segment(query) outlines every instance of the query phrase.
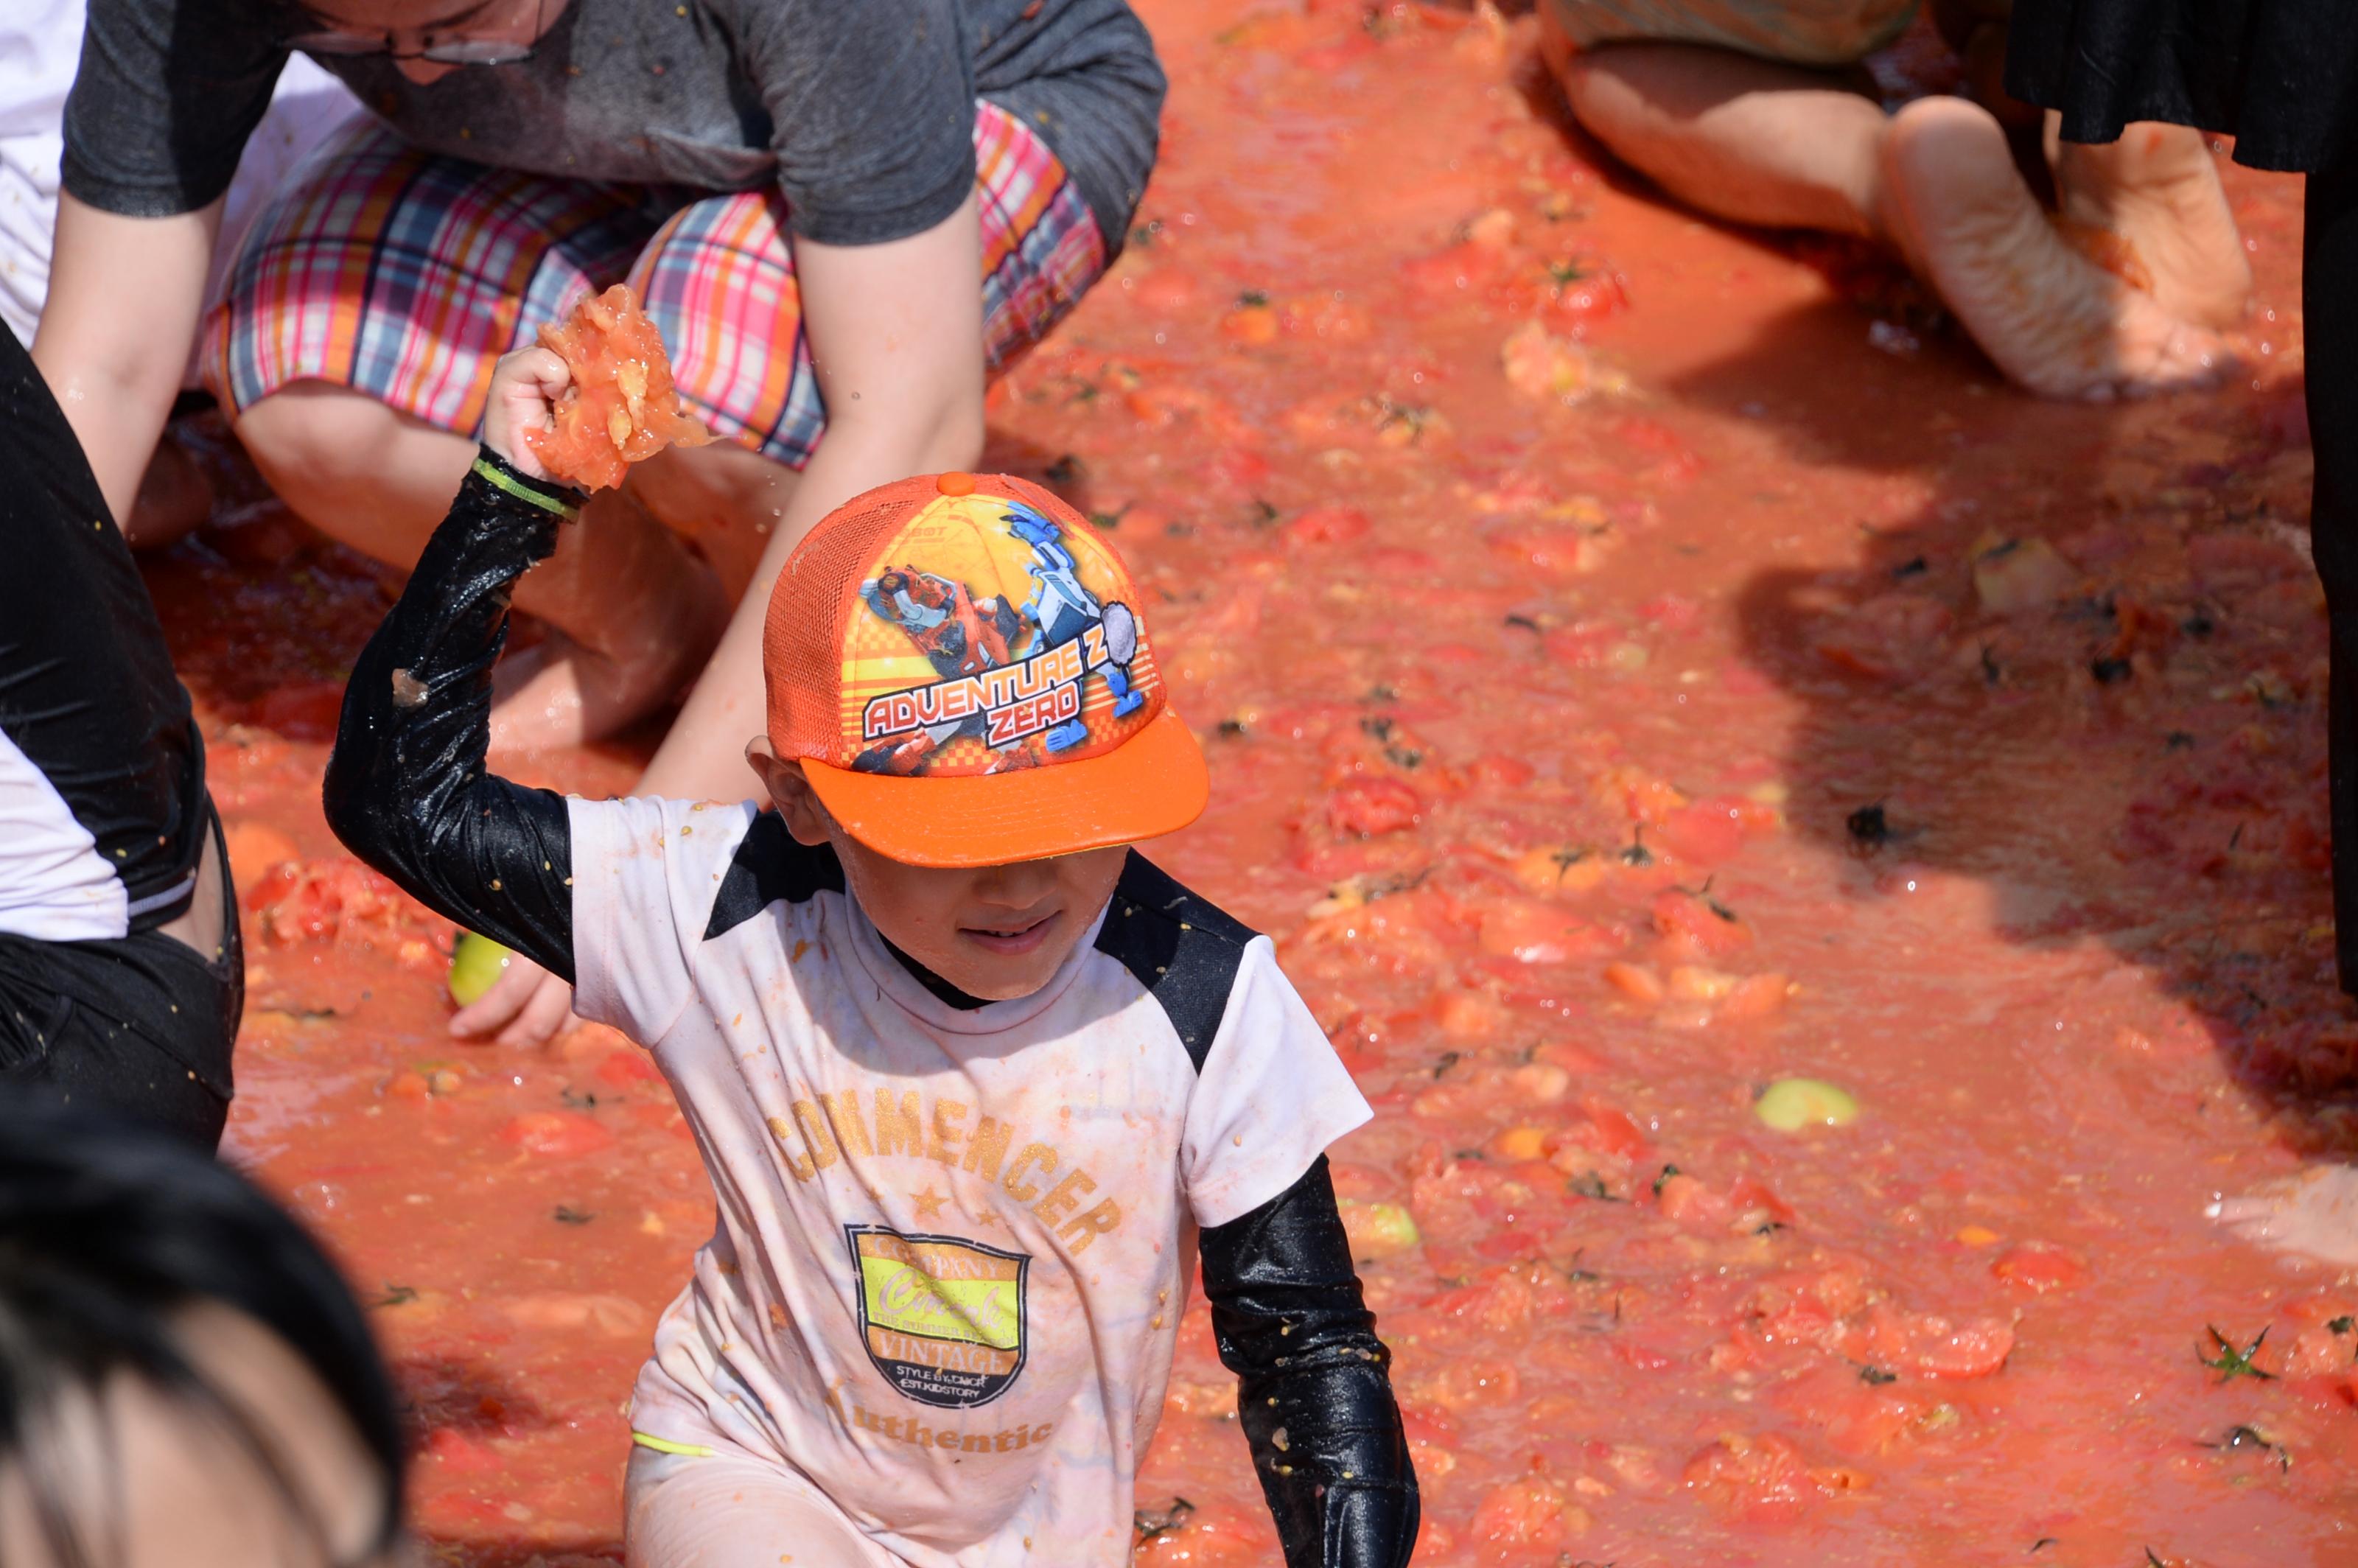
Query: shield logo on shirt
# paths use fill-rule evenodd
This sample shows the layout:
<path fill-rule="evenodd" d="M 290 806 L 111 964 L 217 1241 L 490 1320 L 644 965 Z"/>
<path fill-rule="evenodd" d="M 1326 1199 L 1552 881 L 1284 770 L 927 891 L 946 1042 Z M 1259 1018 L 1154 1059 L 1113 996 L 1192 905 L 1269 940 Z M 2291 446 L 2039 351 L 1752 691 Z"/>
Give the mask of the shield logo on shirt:
<path fill-rule="evenodd" d="M 925 1404 L 951 1410 L 989 1404 L 1011 1386 L 1027 1358 L 1025 1283 L 1030 1257 L 952 1237 L 901 1234 L 883 1226 L 846 1226 L 857 1279 L 855 1292 L 864 1339 L 872 1363 L 901 1394 Z"/>

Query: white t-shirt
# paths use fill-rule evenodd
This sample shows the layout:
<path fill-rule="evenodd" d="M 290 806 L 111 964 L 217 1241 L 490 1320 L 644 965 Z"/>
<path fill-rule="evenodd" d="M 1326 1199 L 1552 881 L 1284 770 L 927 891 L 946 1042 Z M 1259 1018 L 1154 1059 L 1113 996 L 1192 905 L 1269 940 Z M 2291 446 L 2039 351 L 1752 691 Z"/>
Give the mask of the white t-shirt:
<path fill-rule="evenodd" d="M 1260 938 L 1133 855 L 1111 903 L 1050 983 L 1033 996 L 962 1011 L 932 995 L 897 961 L 847 892 L 833 853 L 795 846 L 774 814 L 637 798 L 570 805 L 578 1009 L 649 1044 L 691 1122 L 716 1190 L 719 1225 L 663 1320 L 633 1398 L 633 1427 L 672 1444 L 735 1446 L 805 1475 L 882 1545 L 915 1564 L 1127 1563 L 1133 1541 L 1133 1471 L 1158 1417 L 1193 1263 L 1194 1228 L 1232 1220 L 1286 1191 L 1332 1141 L 1370 1117 L 1344 1066 Z"/>

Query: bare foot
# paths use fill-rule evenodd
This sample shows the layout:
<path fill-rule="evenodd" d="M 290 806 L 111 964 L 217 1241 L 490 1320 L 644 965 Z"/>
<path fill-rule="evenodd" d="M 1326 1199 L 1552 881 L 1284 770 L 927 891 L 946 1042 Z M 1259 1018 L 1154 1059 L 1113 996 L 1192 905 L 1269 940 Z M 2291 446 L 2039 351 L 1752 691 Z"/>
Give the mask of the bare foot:
<path fill-rule="evenodd" d="M 2210 328 L 2229 328 L 2243 319 L 2253 285 L 2246 254 L 2204 135 L 2188 127 L 2152 123 L 2131 124 L 2115 144 L 2090 145 L 2061 143 L 2055 133 L 2061 116 L 2047 115 L 2046 153 L 2055 175 L 2064 220 L 2117 238 L 2124 253 L 2119 271 L 2127 281 L 2153 295 L 2167 314 Z"/>
<path fill-rule="evenodd" d="M 2207 1212 L 2245 1240 L 2276 1250 L 2301 1254 L 2343 1267 L 2358 1266 L 2358 1167 L 2330 1164 L 2313 1167 L 2294 1177 L 2264 1187 L 2248 1195 L 2223 1200 Z"/>
<path fill-rule="evenodd" d="M 1914 266 L 1931 283 L 1986 353 L 2013 380 L 2041 395 L 2093 399 L 2142 395 L 2215 384 L 2233 361 L 2226 346 L 2214 333 L 2171 317 L 2154 300 L 2089 261 L 2060 238 L 2015 171 L 2002 131 L 1987 112 L 1960 99 L 1935 97 L 1912 102 L 1894 116 L 1884 147 L 1881 213 L 1886 229 Z"/>
<path fill-rule="evenodd" d="M 519 582 L 515 605 L 549 623 L 543 642 L 503 660 L 494 673 L 492 746 L 503 752 L 583 743 L 610 736 L 684 693 L 717 646 L 734 601 L 714 572 L 632 498 L 610 490 L 590 499 L 578 524 L 560 529 L 556 552 Z"/>
<path fill-rule="evenodd" d="M 628 639 L 628 647 L 611 653 L 590 650 L 552 627 L 536 645 L 503 659 L 494 672 L 491 745 L 494 752 L 506 753 L 581 744 L 611 736 L 683 694 L 718 643 L 727 611 L 715 585 L 705 612 L 671 638 L 643 634 Z"/>

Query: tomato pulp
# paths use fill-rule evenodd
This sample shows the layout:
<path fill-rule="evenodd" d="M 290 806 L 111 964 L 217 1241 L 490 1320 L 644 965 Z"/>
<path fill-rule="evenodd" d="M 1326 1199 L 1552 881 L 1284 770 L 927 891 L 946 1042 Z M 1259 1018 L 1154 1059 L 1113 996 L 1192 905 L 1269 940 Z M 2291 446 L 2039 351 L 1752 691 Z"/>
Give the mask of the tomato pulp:
<path fill-rule="evenodd" d="M 2299 535 L 2309 470 L 2299 411 L 2298 179 L 2228 171 L 2260 283 L 2242 376 L 2218 395 L 2102 406 L 2045 405 L 2009 392 L 1898 270 L 1867 253 L 1703 225 L 1600 165 L 1526 82 L 1530 25 L 1437 9 L 1147 3 L 1174 84 L 1163 163 L 1112 276 L 990 395 L 991 465 L 1045 480 L 1101 520 L 1134 568 L 1175 693 L 1215 770 L 1206 820 L 1150 853 L 1278 940 L 1282 957 L 1379 1113 L 1334 1155 L 1425 1488 L 1424 1564 L 1887 1568 L 1913 1564 L 2336 1568 L 2358 1559 L 2357 1292 L 2222 1235 L 2202 1208 L 2311 1160 L 2351 1156 L 2353 1031 L 2330 986 L 2322 811 L 2323 622 Z M 616 1562 L 629 1382 L 712 1214 L 694 1146 L 641 1052 L 593 1028 L 539 1053 L 450 1042 L 447 927 L 341 857 L 319 818 L 319 718 L 386 600 L 375 571 L 286 519 L 224 454 L 220 521 L 148 568 L 200 712 L 247 898 L 253 979 L 231 1147 L 338 1247 L 396 1362 L 419 1441 L 416 1518 L 442 1561 L 483 1565 Z M 1276 1547 L 1198 1302 L 1138 1494 L 1149 1564 L 1274 1564 Z M 644 746 L 537 758 L 522 776 L 591 795 L 628 787 Z M 1946 70 L 1919 33 L 1877 70 Z"/>
<path fill-rule="evenodd" d="M 553 410 L 551 429 L 525 432 L 526 442 L 551 475 L 589 491 L 620 486 L 631 464 L 646 460 L 669 446 L 702 447 L 714 439 L 676 391 L 660 333 L 627 285 L 616 284 L 601 294 L 583 297 L 565 321 L 541 325 L 538 341 L 566 361 L 572 379 Z"/>

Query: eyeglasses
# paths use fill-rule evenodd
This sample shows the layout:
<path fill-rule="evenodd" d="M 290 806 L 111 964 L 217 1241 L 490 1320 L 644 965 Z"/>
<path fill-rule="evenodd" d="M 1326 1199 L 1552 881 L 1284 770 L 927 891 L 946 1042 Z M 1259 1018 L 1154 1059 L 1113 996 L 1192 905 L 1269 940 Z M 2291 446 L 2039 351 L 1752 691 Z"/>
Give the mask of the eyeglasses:
<path fill-rule="evenodd" d="M 495 66 L 520 63 L 532 58 L 537 46 L 546 0 L 535 0 L 533 36 L 529 41 L 460 37 L 438 38 L 428 34 L 415 50 L 398 50 L 392 33 L 370 34 L 325 28 L 295 34 L 283 40 L 288 47 L 311 54 L 347 57 L 383 55 L 395 60 L 416 59 L 453 66 Z"/>

